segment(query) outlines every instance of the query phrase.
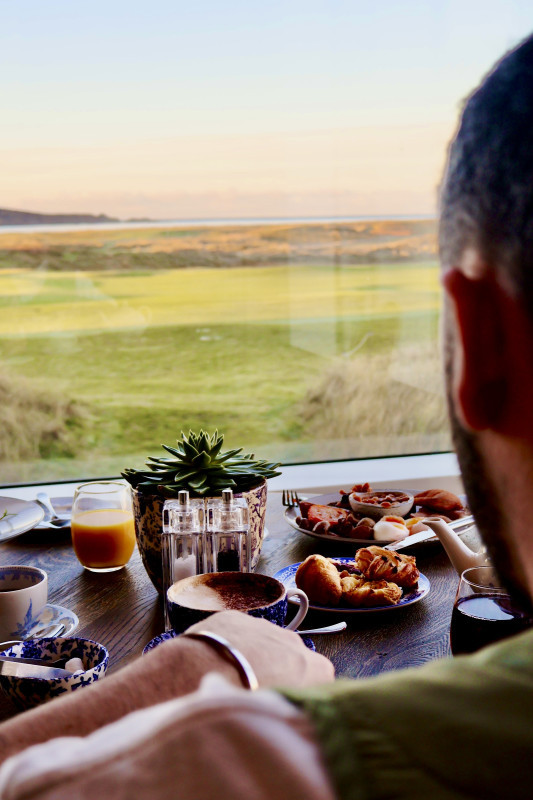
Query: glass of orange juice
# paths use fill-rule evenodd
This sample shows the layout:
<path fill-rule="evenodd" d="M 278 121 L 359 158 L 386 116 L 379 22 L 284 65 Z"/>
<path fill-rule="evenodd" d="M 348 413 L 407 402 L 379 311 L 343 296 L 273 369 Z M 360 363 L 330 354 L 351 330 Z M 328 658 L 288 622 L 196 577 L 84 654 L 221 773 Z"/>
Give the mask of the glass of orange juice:
<path fill-rule="evenodd" d="M 102 481 L 82 484 L 76 489 L 73 502 L 71 522 L 72 540 L 76 556 L 83 566 L 92 572 L 112 572 L 120 569 L 128 563 L 135 545 L 135 533 L 130 488 L 128 484 L 117 481 Z"/>

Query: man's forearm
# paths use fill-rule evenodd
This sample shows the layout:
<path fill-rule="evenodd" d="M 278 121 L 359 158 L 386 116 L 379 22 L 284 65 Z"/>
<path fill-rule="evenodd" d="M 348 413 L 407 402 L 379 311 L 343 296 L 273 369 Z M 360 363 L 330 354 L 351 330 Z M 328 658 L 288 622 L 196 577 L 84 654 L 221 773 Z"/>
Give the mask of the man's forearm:
<path fill-rule="evenodd" d="M 213 650 L 199 642 L 186 639 L 169 642 L 105 679 L 75 693 L 63 696 L 35 709 L 26 712 L 0 725 L 0 762 L 29 746 L 60 736 L 83 736 L 133 711 L 195 691 L 205 673 L 215 670 L 237 685 L 242 685 L 236 669 Z"/>
<path fill-rule="evenodd" d="M 197 689 L 203 676 L 215 670 L 237 686 L 243 685 L 236 667 L 204 641 L 179 637 L 161 645 L 115 674 L 93 685 L 50 702 L 0 725 L 0 762 L 29 746 L 60 736 L 83 736 L 134 711 L 192 692 Z M 324 657 L 307 649 L 296 634 L 262 619 L 256 619 L 237 611 L 225 611 L 211 616 L 205 621 L 192 626 L 189 631 L 207 629 L 224 637 L 247 658 L 256 674 L 261 687 L 314 685 L 334 680 L 333 665 Z"/>

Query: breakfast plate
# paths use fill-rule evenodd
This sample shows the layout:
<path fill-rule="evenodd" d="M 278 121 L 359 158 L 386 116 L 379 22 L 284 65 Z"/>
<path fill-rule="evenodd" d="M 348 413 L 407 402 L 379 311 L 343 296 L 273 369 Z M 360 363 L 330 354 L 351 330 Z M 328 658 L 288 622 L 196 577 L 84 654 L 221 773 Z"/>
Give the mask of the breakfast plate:
<path fill-rule="evenodd" d="M 377 541 L 372 538 L 360 539 L 340 536 L 334 533 L 327 533 L 308 530 L 299 526 L 295 519 L 301 515 L 298 507 L 286 508 L 284 515 L 285 519 L 290 526 L 296 530 L 306 535 L 320 540 L 334 543 L 340 545 L 346 545 L 367 546 L 373 544 L 384 546 L 388 544 L 392 544 L 393 540 L 383 540 Z M 341 493 L 337 492 L 306 498 L 300 498 L 306 502 L 313 503 L 320 505 L 327 505 L 339 501 Z M 468 531 L 475 525 L 472 517 L 471 524 L 466 524 L 470 519 L 464 518 L 464 525 L 461 525 L 458 535 L 462 535 Z M 438 542 L 438 538 L 434 535 L 426 539 L 424 543 Z M 460 499 L 465 503 L 465 498 L 461 495 Z M 402 540 L 398 540 L 398 545 L 400 545 Z M 416 491 L 410 490 L 415 495 Z M 461 521 L 457 519 L 457 524 Z"/>
<path fill-rule="evenodd" d="M 44 509 L 35 502 L 22 500 L 15 498 L 0 496 L 0 542 L 6 541 L 30 530 L 38 525 L 43 519 L 45 515 Z"/>
<path fill-rule="evenodd" d="M 430 588 L 430 583 L 428 578 L 420 572 L 417 588 L 409 590 L 404 590 L 404 594 L 400 601 L 395 605 L 388 605 L 365 608 L 356 608 L 345 606 L 326 606 L 310 603 L 309 608 L 321 611 L 348 614 L 362 614 L 367 613 L 391 611 L 411 605 L 421 600 L 429 594 Z M 296 588 L 295 578 L 296 572 L 301 562 L 290 565 L 279 570 L 273 577 L 283 583 L 286 589 Z M 353 566 L 354 562 L 353 558 L 340 557 L 334 560 L 343 564 L 348 564 Z M 289 598 L 290 603 L 299 604 L 299 598 Z"/>
<path fill-rule="evenodd" d="M 288 524 L 296 530 L 309 536 L 325 541 L 331 541 L 340 544 L 368 545 L 371 540 L 367 539 L 355 539 L 347 537 L 343 537 L 330 533 L 317 532 L 300 527 L 296 522 L 296 518 L 302 516 L 298 507 L 292 507 L 286 509 L 284 516 Z M 335 493 L 320 495 L 309 498 L 305 498 L 306 502 L 317 503 L 315 504 L 326 505 L 339 500 L 339 492 Z M 390 541 L 386 541 L 379 544 L 386 544 Z"/>

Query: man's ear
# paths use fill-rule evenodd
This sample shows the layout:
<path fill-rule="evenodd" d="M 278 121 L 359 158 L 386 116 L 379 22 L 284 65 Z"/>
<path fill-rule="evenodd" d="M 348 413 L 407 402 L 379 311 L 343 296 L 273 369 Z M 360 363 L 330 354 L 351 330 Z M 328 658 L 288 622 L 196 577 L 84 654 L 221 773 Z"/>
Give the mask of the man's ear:
<path fill-rule="evenodd" d="M 442 283 L 450 299 L 455 312 L 457 332 L 456 343 L 461 350 L 455 363 L 459 365 L 459 373 L 454 376 L 453 391 L 458 413 L 466 427 L 473 430 L 500 429 L 508 412 L 508 379 L 510 365 L 508 349 L 509 337 L 506 301 L 500 286 L 495 280 L 491 271 L 486 271 L 473 277 L 466 276 L 459 268 L 451 268 L 443 274 Z"/>

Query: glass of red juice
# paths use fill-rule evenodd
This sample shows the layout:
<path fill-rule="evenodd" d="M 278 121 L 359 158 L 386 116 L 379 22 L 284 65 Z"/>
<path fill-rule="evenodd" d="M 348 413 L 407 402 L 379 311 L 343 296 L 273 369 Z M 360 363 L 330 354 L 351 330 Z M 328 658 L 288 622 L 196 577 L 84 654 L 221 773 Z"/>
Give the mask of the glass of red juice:
<path fill-rule="evenodd" d="M 463 572 L 458 587 L 451 619 L 450 642 L 453 655 L 472 653 L 489 644 L 524 631 L 533 624 L 533 620 L 529 612 L 521 608 L 502 586 L 494 570 L 491 566 L 469 568 Z"/>

